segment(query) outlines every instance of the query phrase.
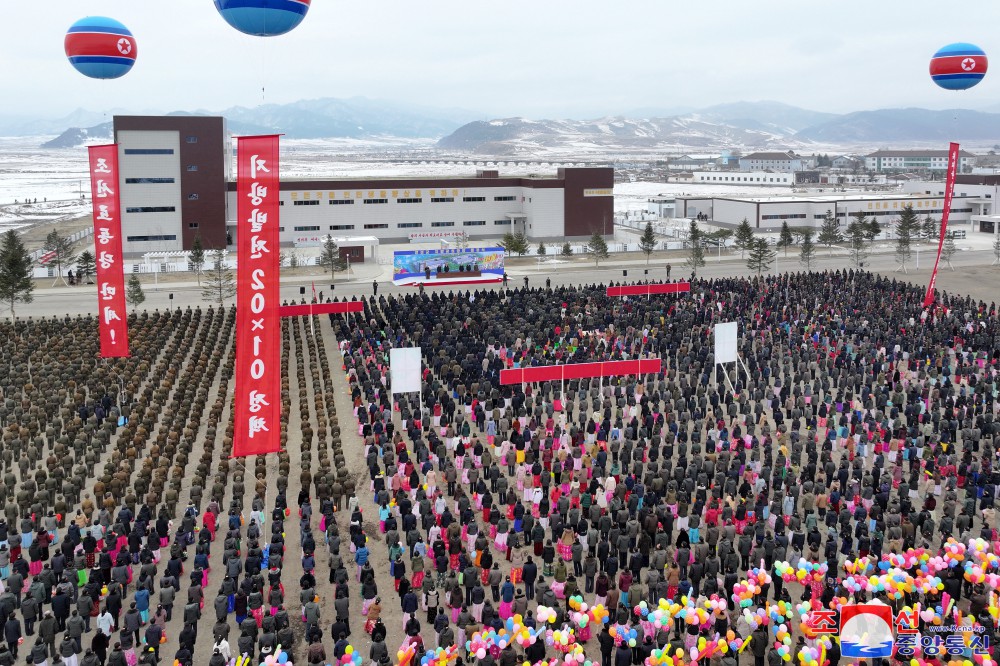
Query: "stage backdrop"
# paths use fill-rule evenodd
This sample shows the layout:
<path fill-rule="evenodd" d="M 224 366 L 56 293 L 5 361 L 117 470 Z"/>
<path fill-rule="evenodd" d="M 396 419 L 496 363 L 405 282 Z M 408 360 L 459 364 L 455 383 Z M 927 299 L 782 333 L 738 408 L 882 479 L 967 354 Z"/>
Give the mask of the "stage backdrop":
<path fill-rule="evenodd" d="M 482 248 L 450 249 L 419 251 L 395 251 L 393 259 L 393 281 L 401 281 L 410 278 L 424 278 L 426 274 L 425 269 L 429 268 L 433 280 L 439 268 L 443 279 L 446 265 L 449 275 L 460 272 L 460 266 L 470 266 L 482 273 L 484 277 L 502 278 L 504 271 L 504 250 L 500 247 Z"/>

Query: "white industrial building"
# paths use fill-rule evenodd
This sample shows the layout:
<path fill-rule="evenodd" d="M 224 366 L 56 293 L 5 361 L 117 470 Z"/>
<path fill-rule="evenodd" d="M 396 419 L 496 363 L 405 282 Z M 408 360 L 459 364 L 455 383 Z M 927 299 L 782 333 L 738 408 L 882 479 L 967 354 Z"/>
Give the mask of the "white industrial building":
<path fill-rule="evenodd" d="M 970 218 L 973 232 L 993 234 L 1000 232 L 1000 209 L 996 208 L 1000 197 L 1000 175 L 981 175 L 977 174 L 967 175 L 960 174 L 956 176 L 955 196 L 963 198 L 972 210 Z M 903 184 L 904 191 L 916 194 L 943 196 L 945 185 L 944 181 L 910 181 Z"/>
<path fill-rule="evenodd" d="M 790 151 L 785 152 L 756 152 L 739 158 L 740 171 L 800 171 L 808 167 L 803 158 Z"/>
<path fill-rule="evenodd" d="M 496 171 L 480 171 L 472 178 L 410 178 L 406 179 L 314 181 L 303 180 L 282 182 L 280 194 L 280 240 L 282 245 L 301 246 L 318 245 L 326 235 L 349 237 L 356 235 L 374 236 L 381 242 L 451 239 L 465 232 L 470 240 L 498 238 L 509 231 L 523 231 L 529 238 L 542 240 L 589 237 L 595 229 L 605 234 L 613 234 L 613 174 L 611 168 L 564 168 L 551 178 L 501 178 Z M 230 183 L 228 195 L 229 231 L 234 237 L 238 231 L 235 183 Z"/>
<path fill-rule="evenodd" d="M 795 182 L 794 173 L 788 172 L 760 171 L 694 171 L 692 181 L 694 183 L 703 183 L 729 185 L 792 186 Z"/>
<path fill-rule="evenodd" d="M 949 150 L 880 150 L 865 156 L 865 168 L 872 171 L 883 172 L 916 171 L 947 172 Z M 963 150 L 959 152 L 959 172 L 963 173 L 972 168 L 976 162 L 976 155 Z"/>
<path fill-rule="evenodd" d="M 828 195 L 800 195 L 753 197 L 676 197 L 675 204 L 676 216 L 690 219 L 700 214 L 707 215 L 710 223 L 733 228 L 746 218 L 753 227 L 762 231 L 778 231 L 785 221 L 791 226 L 819 228 L 829 210 L 844 227 L 851 222 L 850 217 L 860 211 L 877 219 L 883 227 L 894 224 L 903 208 L 910 204 L 921 219 L 929 215 L 939 219 L 943 211 L 943 195 L 918 193 L 904 194 L 856 194 L 847 193 Z M 970 196 L 956 196 L 952 201 L 950 225 L 969 224 L 975 209 Z"/>

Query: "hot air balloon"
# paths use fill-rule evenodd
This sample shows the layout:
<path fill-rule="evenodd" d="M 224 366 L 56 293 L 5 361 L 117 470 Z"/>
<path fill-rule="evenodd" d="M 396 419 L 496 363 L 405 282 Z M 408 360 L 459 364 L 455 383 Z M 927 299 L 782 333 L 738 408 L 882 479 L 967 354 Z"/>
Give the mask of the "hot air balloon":
<path fill-rule="evenodd" d="M 256 36 L 275 36 L 284 34 L 296 28 L 305 17 L 309 9 L 311 0 L 214 0 L 217 9 L 229 25 L 243 33 Z"/>
<path fill-rule="evenodd" d="M 135 63 L 137 55 L 137 43 L 131 32 L 121 23 L 111 18 L 96 16 L 80 19 L 70 27 L 65 37 L 64 46 L 65 52 L 70 62 L 76 70 L 88 77 L 100 79 L 116 79 L 129 72 Z"/>
<path fill-rule="evenodd" d="M 988 62 L 985 52 L 977 46 L 967 43 L 954 43 L 946 46 L 937 51 L 931 60 L 929 69 L 931 77 L 938 86 L 950 90 L 965 90 L 977 85 L 985 76 L 988 66 Z"/>

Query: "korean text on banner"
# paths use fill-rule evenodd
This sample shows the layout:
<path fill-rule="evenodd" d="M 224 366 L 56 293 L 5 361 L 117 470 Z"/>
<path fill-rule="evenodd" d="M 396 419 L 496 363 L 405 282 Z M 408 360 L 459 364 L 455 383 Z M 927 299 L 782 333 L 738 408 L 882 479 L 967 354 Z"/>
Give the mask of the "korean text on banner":
<path fill-rule="evenodd" d="M 276 452 L 280 450 L 280 386 L 281 378 L 280 355 L 281 342 L 279 308 L 279 136 L 260 136 L 238 138 L 237 226 L 237 288 L 234 457 Z"/>
<path fill-rule="evenodd" d="M 923 306 L 928 308 L 934 301 L 934 293 L 940 260 L 947 229 L 953 197 L 959 157 L 959 143 L 950 143 L 944 204 L 941 221 L 938 250 L 934 266 L 925 296 Z"/>
<path fill-rule="evenodd" d="M 102 358 L 129 357 L 129 352 L 124 277 L 123 269 L 118 169 L 118 145 L 89 146 L 89 165 L 91 176 L 94 233 L 96 254 L 96 273 L 98 289 L 98 312 L 101 352 Z"/>

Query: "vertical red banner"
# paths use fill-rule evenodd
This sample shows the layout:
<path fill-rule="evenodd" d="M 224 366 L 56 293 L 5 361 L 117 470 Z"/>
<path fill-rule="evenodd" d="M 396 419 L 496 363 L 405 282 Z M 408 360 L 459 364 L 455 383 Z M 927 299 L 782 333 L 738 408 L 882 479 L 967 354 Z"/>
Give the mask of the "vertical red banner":
<path fill-rule="evenodd" d="M 97 285 L 98 289 L 98 311 L 101 352 L 102 358 L 129 357 L 129 349 L 122 253 L 121 224 L 121 211 L 119 193 L 118 145 L 89 146 L 89 162 L 91 178 Z"/>
<path fill-rule="evenodd" d="M 242 137 L 238 139 L 237 225 L 237 286 L 234 457 L 276 452 L 280 450 L 280 412 L 281 394 L 279 291 L 280 271 L 279 254 L 279 137 L 275 136 Z"/>
<path fill-rule="evenodd" d="M 949 149 L 946 186 L 937 254 L 934 266 L 923 304 L 925 308 L 930 306 L 934 301 L 934 293 L 939 264 L 947 229 L 953 197 L 959 158 L 959 144 L 952 142 Z"/>

